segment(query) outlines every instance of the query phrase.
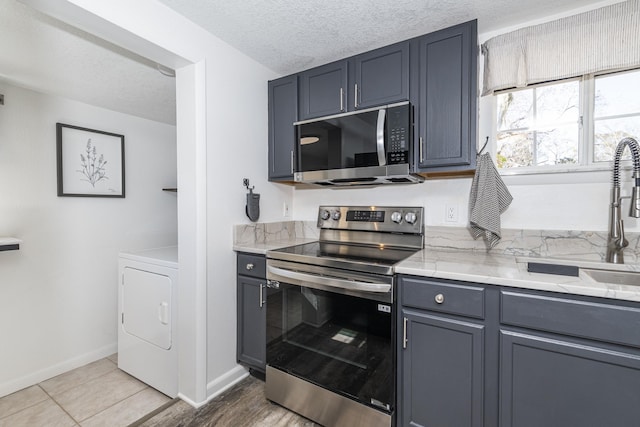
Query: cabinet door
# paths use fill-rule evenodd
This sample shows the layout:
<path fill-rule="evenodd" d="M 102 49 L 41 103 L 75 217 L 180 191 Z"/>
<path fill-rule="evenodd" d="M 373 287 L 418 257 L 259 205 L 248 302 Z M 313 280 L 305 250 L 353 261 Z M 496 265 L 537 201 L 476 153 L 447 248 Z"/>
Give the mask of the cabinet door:
<path fill-rule="evenodd" d="M 365 108 L 408 100 L 409 94 L 409 42 L 407 41 L 382 48 L 356 56 L 353 61 L 354 65 L 353 69 L 354 75 L 350 81 L 353 91 L 353 96 L 349 98 L 349 109 Z"/>
<path fill-rule="evenodd" d="M 288 180 L 293 181 L 295 145 L 296 141 L 294 123 L 297 119 L 298 109 L 298 96 L 297 75 L 292 75 L 268 82 L 268 118 L 269 122 L 268 153 L 269 180 L 276 181 Z"/>
<path fill-rule="evenodd" d="M 348 95 L 347 86 L 347 74 L 348 68 L 346 60 L 328 64 L 300 73 L 300 101 L 299 118 L 302 120 L 334 114 L 346 111 Z"/>
<path fill-rule="evenodd" d="M 450 319 L 417 311 L 403 309 L 399 335 L 402 342 L 406 322 L 406 347 L 401 349 L 400 368 L 401 394 L 398 421 L 400 426 L 409 426 L 438 427 L 442 426 L 463 427 L 479 427 L 483 425 L 483 380 L 484 326 L 480 324 Z"/>
<path fill-rule="evenodd" d="M 638 425 L 640 418 L 640 355 L 627 353 L 557 339 L 502 330 L 501 334 L 500 391 L 500 427 L 626 427 Z"/>
<path fill-rule="evenodd" d="M 238 276 L 238 321 L 237 354 L 238 360 L 264 372 L 266 361 L 266 303 L 265 280 L 242 276 Z"/>
<path fill-rule="evenodd" d="M 476 20 L 430 34 L 417 39 L 413 43 L 418 43 L 419 61 L 417 68 L 419 87 L 419 94 L 416 107 L 418 111 L 417 166 L 420 171 L 451 171 L 471 169 L 475 167 L 477 98 L 477 33 Z"/>

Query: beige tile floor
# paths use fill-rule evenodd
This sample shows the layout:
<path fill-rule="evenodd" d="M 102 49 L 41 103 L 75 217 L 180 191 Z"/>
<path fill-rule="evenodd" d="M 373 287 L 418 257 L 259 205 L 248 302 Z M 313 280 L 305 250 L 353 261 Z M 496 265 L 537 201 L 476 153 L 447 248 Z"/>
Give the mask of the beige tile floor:
<path fill-rule="evenodd" d="M 0 398 L 0 427 L 65 427 L 69 426 L 96 427 L 113 427 L 126 426 L 170 401 L 169 398 L 127 374 L 117 368 L 117 354 L 108 357 L 73 370 L 7 396 Z"/>

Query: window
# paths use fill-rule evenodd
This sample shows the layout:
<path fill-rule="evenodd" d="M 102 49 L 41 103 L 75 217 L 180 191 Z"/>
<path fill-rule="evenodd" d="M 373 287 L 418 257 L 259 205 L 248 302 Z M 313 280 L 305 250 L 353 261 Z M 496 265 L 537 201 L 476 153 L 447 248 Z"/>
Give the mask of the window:
<path fill-rule="evenodd" d="M 640 98 L 638 90 L 640 86 L 640 71 L 629 72 L 595 77 L 595 85 L 593 119 L 594 162 L 612 161 L 616 145 L 622 138 L 630 136 L 636 139 L 640 138 Z"/>
<path fill-rule="evenodd" d="M 640 85 L 640 70 L 630 71 L 561 81 L 496 94 L 496 162 L 498 167 L 505 169 L 524 168 L 534 171 L 582 167 L 612 160 L 617 143 L 625 136 L 640 138 L 640 99 L 637 95 L 637 89 Z"/>

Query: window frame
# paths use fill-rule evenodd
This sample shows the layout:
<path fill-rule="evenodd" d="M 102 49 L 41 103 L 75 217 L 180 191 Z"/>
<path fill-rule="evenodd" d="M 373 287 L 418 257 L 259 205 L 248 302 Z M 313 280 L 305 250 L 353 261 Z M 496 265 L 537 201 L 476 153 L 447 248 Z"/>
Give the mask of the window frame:
<path fill-rule="evenodd" d="M 491 148 L 493 158 L 496 162 L 498 126 L 496 114 L 497 110 L 497 95 L 504 93 L 552 85 L 575 80 L 579 81 L 579 99 L 578 104 L 580 108 L 578 122 L 578 163 L 570 165 L 565 164 L 557 165 L 540 165 L 511 168 L 496 168 L 501 175 L 534 175 L 610 171 L 613 161 L 594 161 L 595 145 L 595 137 L 594 133 L 595 127 L 595 82 L 597 77 L 613 74 L 619 74 L 631 72 L 640 72 L 640 68 L 629 69 L 589 74 L 578 77 L 542 83 L 521 88 L 498 91 L 491 95 L 492 120 L 491 131 L 493 141 Z M 638 116 L 631 114 L 621 114 L 619 118 L 634 116 Z M 619 116 L 611 116 L 610 118 L 616 118 Z M 534 149 L 534 161 L 535 159 L 535 146 Z"/>

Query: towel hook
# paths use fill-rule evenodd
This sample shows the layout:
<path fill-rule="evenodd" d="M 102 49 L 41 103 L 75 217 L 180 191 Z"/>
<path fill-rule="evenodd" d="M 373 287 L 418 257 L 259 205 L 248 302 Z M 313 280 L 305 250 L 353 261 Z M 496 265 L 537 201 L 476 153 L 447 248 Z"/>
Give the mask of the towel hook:
<path fill-rule="evenodd" d="M 477 153 L 478 156 L 482 154 L 486 147 L 489 141 L 489 136 L 487 136 L 485 142 L 482 147 Z"/>

